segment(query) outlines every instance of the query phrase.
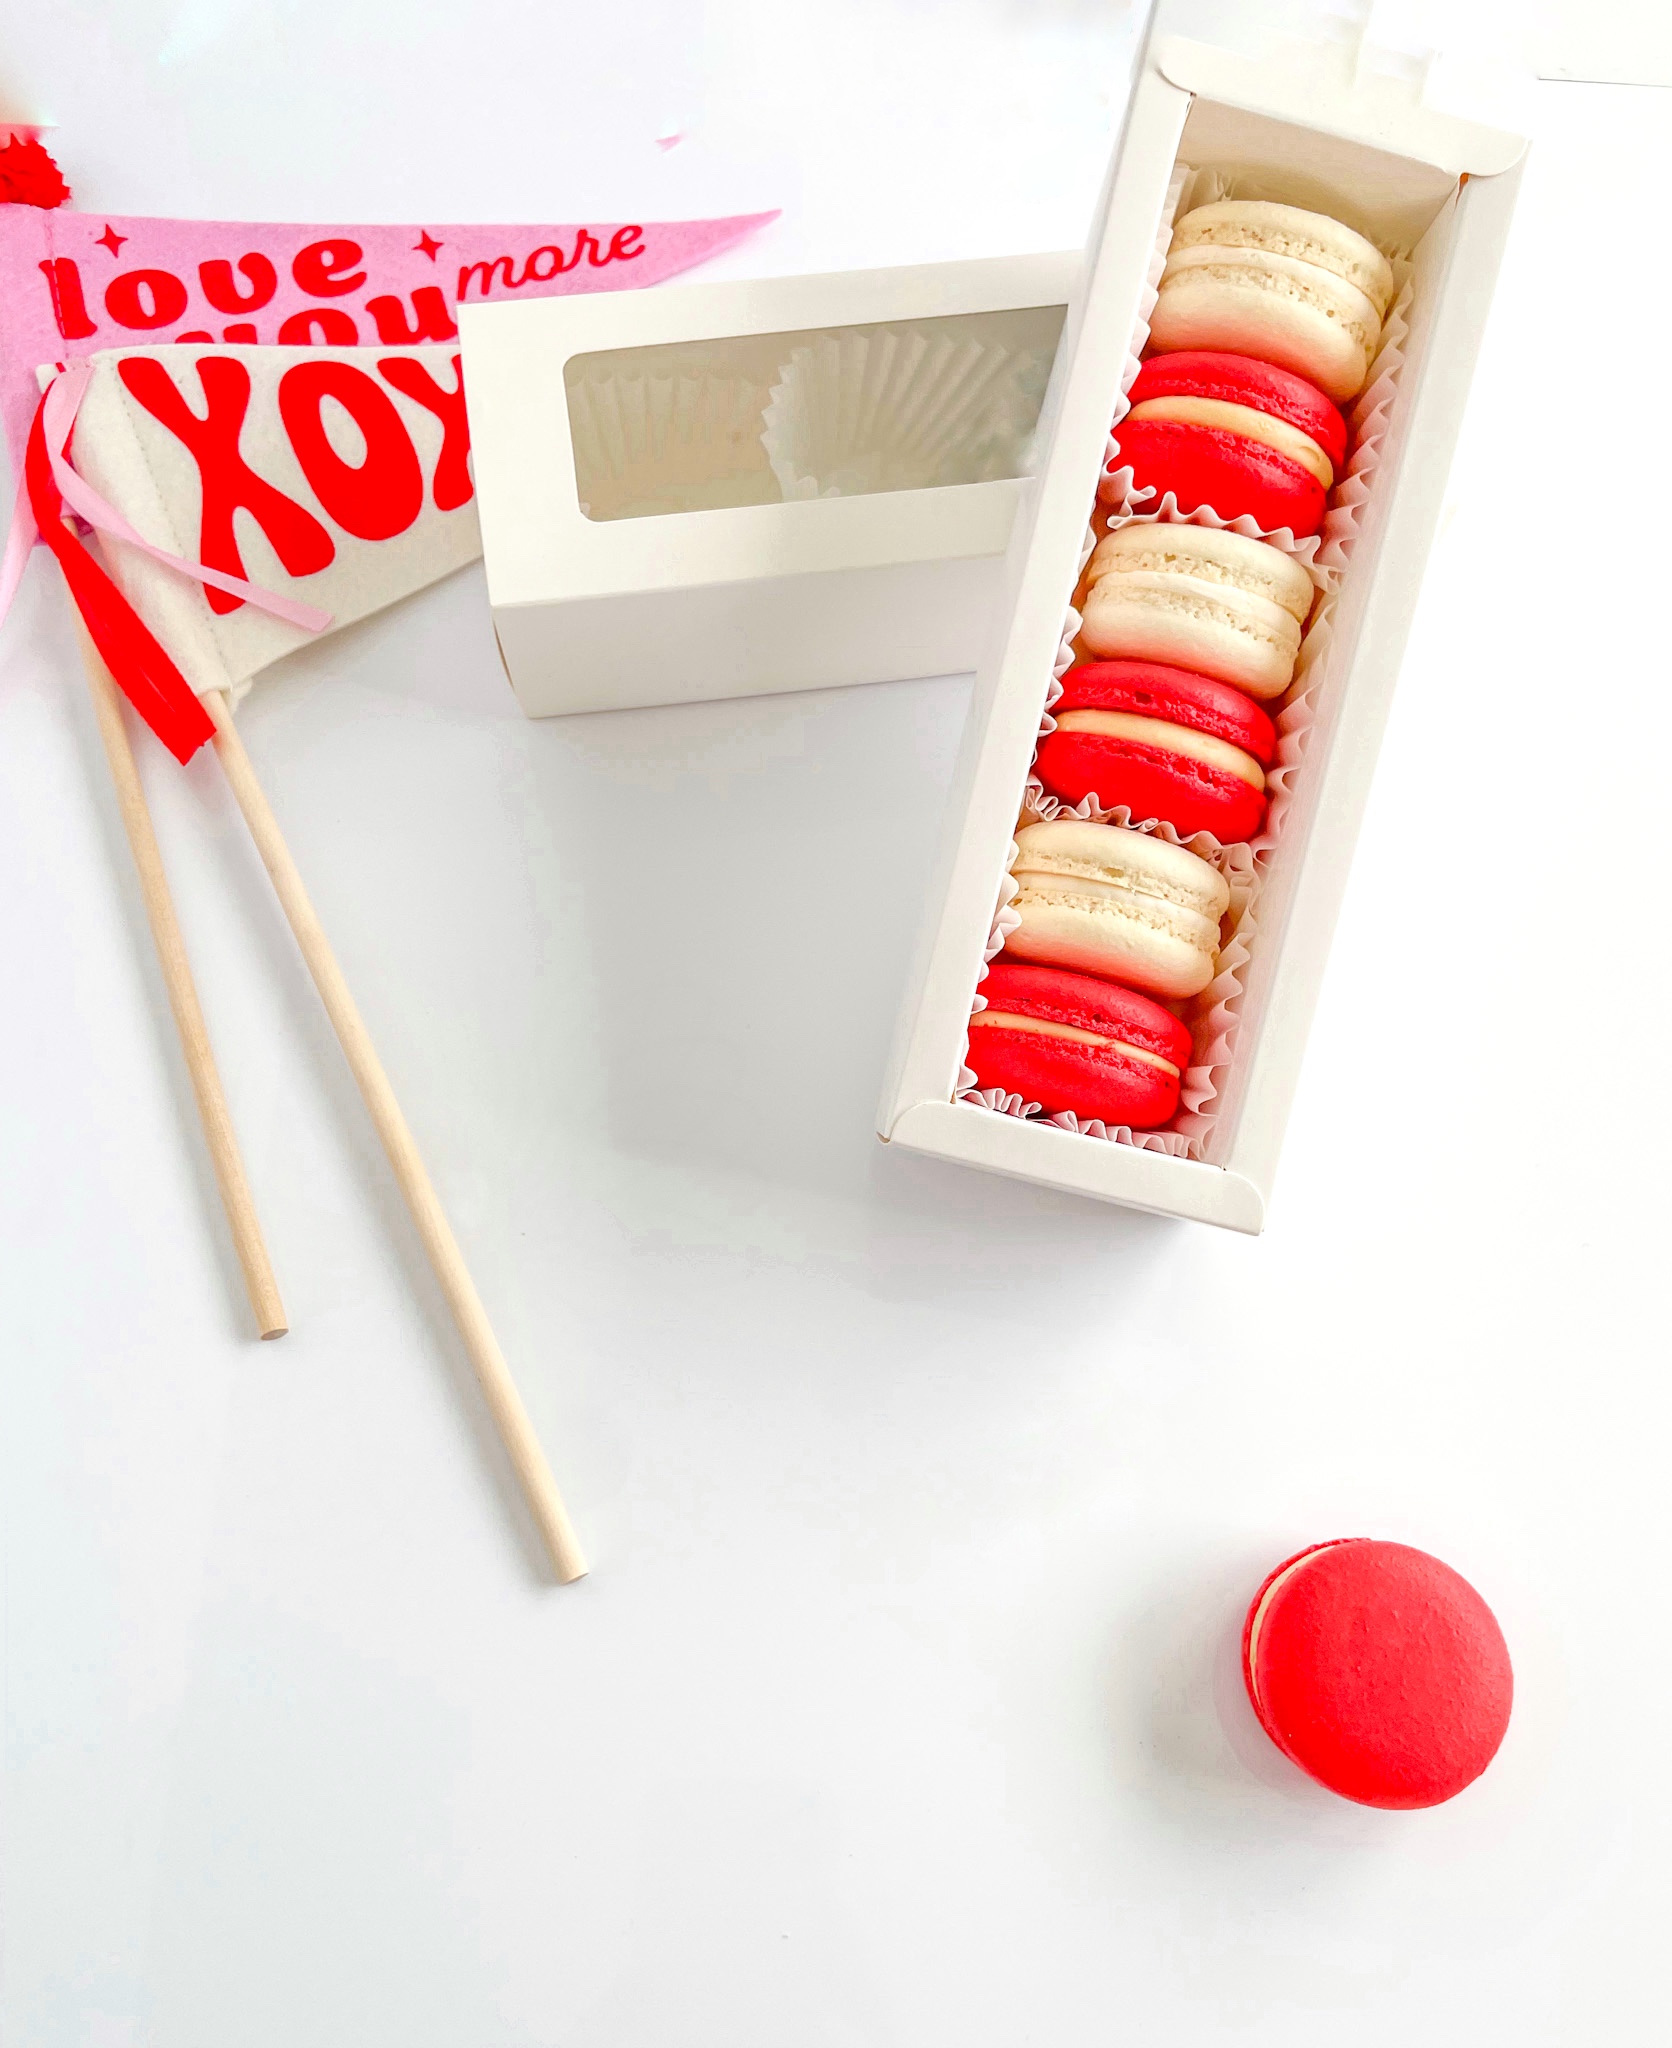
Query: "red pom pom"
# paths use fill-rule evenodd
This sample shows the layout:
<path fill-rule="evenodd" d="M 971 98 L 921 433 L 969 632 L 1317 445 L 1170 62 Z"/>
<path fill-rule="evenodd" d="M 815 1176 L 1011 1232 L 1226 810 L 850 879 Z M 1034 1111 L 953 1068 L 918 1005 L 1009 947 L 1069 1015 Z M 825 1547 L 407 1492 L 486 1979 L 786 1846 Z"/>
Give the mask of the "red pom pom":
<path fill-rule="evenodd" d="M 52 209 L 62 205 L 70 198 L 70 190 L 52 157 L 37 140 L 27 137 L 16 137 L 0 146 L 0 204 L 13 203 Z"/>

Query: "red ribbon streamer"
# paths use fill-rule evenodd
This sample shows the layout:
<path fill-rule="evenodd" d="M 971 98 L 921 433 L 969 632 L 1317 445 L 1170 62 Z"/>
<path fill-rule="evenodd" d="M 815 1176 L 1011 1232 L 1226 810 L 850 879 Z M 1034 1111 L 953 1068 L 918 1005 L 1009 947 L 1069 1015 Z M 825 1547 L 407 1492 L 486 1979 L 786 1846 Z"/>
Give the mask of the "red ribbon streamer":
<path fill-rule="evenodd" d="M 139 715 L 176 758 L 184 764 L 213 733 L 213 724 L 184 676 L 114 582 L 66 523 L 63 499 L 52 473 L 43 423 L 44 396 L 32 423 L 25 458 L 25 480 L 31 507 L 41 537 L 55 555 L 90 636 L 112 676 Z"/>

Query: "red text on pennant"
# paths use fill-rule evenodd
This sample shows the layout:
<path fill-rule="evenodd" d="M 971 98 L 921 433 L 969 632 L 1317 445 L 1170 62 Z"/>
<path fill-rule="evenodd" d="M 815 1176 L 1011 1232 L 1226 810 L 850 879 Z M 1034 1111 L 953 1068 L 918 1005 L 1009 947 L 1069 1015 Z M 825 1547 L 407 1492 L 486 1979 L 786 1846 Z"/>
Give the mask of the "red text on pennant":
<path fill-rule="evenodd" d="M 351 364 L 318 359 L 287 370 L 277 386 L 280 415 L 297 460 L 324 510 L 344 531 L 369 541 L 389 540 L 415 523 L 423 506 L 424 480 L 417 451 L 394 403 L 373 377 Z M 332 444 L 325 426 L 324 408 L 329 401 L 341 407 L 357 427 L 366 452 L 358 464 L 348 462 Z"/>
<path fill-rule="evenodd" d="M 470 443 L 460 356 L 450 358 L 455 383 L 451 390 L 437 382 L 423 364 L 412 358 L 395 357 L 380 359 L 377 370 L 395 389 L 433 414 L 441 424 L 444 436 L 432 483 L 433 500 L 438 510 L 446 512 L 467 504 L 474 492 L 468 466 Z"/>
<path fill-rule="evenodd" d="M 254 518 L 286 571 L 293 576 L 312 574 L 328 566 L 337 552 L 328 531 L 311 513 L 257 474 L 242 458 L 238 445 L 251 394 L 251 377 L 243 363 L 233 358 L 202 357 L 197 364 L 208 412 L 202 416 L 194 413 L 162 364 L 155 359 L 137 356 L 122 359 L 117 366 L 122 383 L 136 401 L 188 448 L 198 465 L 201 487 L 199 558 L 204 565 L 243 578 L 246 572 L 235 534 L 233 513 L 242 508 Z M 243 600 L 211 586 L 204 593 L 212 610 L 222 615 L 237 609 Z"/>

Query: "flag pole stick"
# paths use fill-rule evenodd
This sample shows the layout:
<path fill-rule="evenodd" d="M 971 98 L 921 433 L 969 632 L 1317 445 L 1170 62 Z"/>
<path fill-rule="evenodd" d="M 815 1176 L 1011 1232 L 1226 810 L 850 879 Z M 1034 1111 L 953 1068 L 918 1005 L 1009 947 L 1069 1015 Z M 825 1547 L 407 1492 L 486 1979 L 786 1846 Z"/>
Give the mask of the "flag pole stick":
<path fill-rule="evenodd" d="M 238 733 L 225 694 L 211 690 L 202 699 L 215 728 L 214 747 L 363 1098 L 473 1366 L 488 1407 L 560 1583 L 568 1583 L 585 1575 L 588 1567 L 530 1419 L 390 1083 L 309 898 L 299 872 Z"/>
<path fill-rule="evenodd" d="M 115 685 L 76 608 L 71 608 L 96 719 L 171 1010 L 232 1240 L 261 1339 L 270 1340 L 285 1335 L 288 1323 L 260 1225 Z"/>

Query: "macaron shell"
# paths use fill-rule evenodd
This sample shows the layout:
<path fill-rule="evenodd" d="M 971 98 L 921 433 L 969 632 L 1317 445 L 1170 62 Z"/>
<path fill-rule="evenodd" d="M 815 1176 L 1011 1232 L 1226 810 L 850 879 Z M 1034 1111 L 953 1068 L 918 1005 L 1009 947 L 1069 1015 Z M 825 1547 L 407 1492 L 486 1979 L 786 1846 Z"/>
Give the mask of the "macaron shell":
<path fill-rule="evenodd" d="M 1316 593 L 1311 575 L 1294 557 L 1267 540 L 1249 537 L 1228 529 L 1139 518 L 1113 525 L 1094 549 L 1084 571 L 1089 586 L 1109 575 L 1143 570 L 1207 580 L 1245 597 L 1256 598 L 1289 613 L 1298 627 L 1304 625 L 1313 607 Z"/>
<path fill-rule="evenodd" d="M 995 1088 L 1040 1104 L 1047 1113 L 1070 1111 L 1080 1118 L 1149 1131 L 1168 1122 L 1178 1109 L 1180 1078 L 1117 1050 L 997 1025 L 971 1027 L 966 1060 L 982 1088 Z"/>
<path fill-rule="evenodd" d="M 1059 730 L 1041 740 L 1035 767 L 1046 790 L 1073 805 L 1093 795 L 1104 810 L 1126 807 L 1134 821 L 1165 820 L 1184 839 L 1205 832 L 1227 845 L 1252 839 L 1265 821 L 1266 797 L 1240 777 L 1190 757 L 1129 738 Z"/>
<path fill-rule="evenodd" d="M 1100 658 L 1141 659 L 1200 672 L 1264 701 L 1281 696 L 1292 680 L 1301 634 L 1284 613 L 1268 621 L 1239 601 L 1240 593 L 1181 578 L 1144 577 L 1117 571 L 1094 583 L 1084 599 L 1080 643 L 1088 654 Z"/>
<path fill-rule="evenodd" d="M 1154 491 L 1157 500 L 1171 492 L 1182 514 L 1208 508 L 1228 522 L 1248 516 L 1266 533 L 1287 530 L 1300 539 L 1321 530 L 1327 497 L 1320 481 L 1299 463 L 1278 450 L 1225 429 L 1158 419 L 1128 419 L 1115 428 L 1116 453 L 1109 459 L 1108 473 L 1130 468 L 1135 492 Z"/>
<path fill-rule="evenodd" d="M 1205 244 L 1221 248 L 1252 248 L 1323 268 L 1348 281 L 1367 297 L 1378 316 L 1384 315 L 1394 291 L 1394 273 L 1384 253 L 1371 241 L 1336 217 L 1273 201 L 1225 199 L 1206 203 L 1181 216 L 1175 225 L 1169 254 Z"/>
<path fill-rule="evenodd" d="M 1276 753 L 1277 735 L 1268 715 L 1242 691 L 1200 674 L 1158 663 L 1128 660 L 1078 664 L 1063 675 L 1056 713 L 1092 708 L 1126 712 L 1162 720 L 1210 734 L 1247 753 L 1264 768 L 1270 768 Z"/>
<path fill-rule="evenodd" d="M 1327 1788 L 1358 1803 L 1391 1809 L 1414 1809 L 1443 1803 L 1475 1780 L 1495 1756 L 1509 1723 L 1514 1679 L 1501 1631 L 1482 1597 L 1448 1565 L 1407 1545 L 1348 1538 L 1312 1547 L 1276 1568 L 1255 1596 L 1244 1630 L 1244 1677 L 1262 1727 L 1293 1762 Z"/>
<path fill-rule="evenodd" d="M 1124 906 L 1098 897 L 1073 900 L 1061 889 L 1040 889 L 1024 877 L 1010 907 L 1020 921 L 1007 937 L 1006 948 L 1016 958 L 1105 976 L 1165 998 L 1193 997 L 1209 984 L 1215 972 L 1215 951 L 1183 934 L 1156 924 L 1147 906 Z"/>
<path fill-rule="evenodd" d="M 1183 1069 L 1193 1053 L 1190 1031 L 1168 1010 L 1145 995 L 1104 978 L 1000 959 L 990 964 L 978 988 L 987 1008 L 1041 1019 L 1121 1040 Z"/>
<path fill-rule="evenodd" d="M 1309 380 L 1339 404 L 1357 397 L 1367 380 L 1374 351 L 1324 305 L 1287 295 L 1281 271 L 1274 265 L 1268 277 L 1255 263 L 1221 269 L 1191 269 L 1164 279 L 1150 322 L 1150 345 L 1155 351 L 1216 350 L 1259 357 Z"/>

